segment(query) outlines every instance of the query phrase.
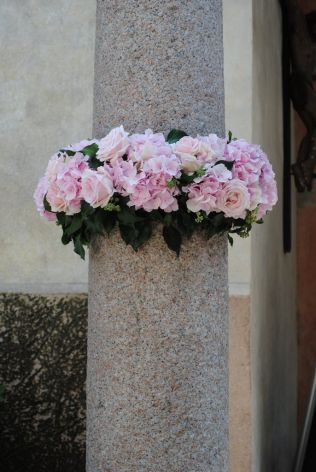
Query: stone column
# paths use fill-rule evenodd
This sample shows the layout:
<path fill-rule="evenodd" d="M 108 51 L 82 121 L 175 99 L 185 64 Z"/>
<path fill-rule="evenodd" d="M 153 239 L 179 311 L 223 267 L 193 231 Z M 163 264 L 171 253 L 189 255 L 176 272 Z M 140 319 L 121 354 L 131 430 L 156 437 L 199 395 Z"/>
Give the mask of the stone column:
<path fill-rule="evenodd" d="M 90 251 L 87 404 L 87 472 L 227 472 L 228 466 L 228 380 L 227 355 L 228 326 L 227 267 L 227 246 L 225 238 L 216 238 L 207 243 L 199 234 L 184 243 L 179 259 L 167 248 L 158 230 L 151 239 L 137 254 L 115 234 L 96 241 Z M 192 134 L 215 132 L 224 134 L 224 103 L 222 17 L 222 0 L 98 0 L 97 13 L 94 131 L 97 136 L 103 136 L 111 127 L 123 124 L 129 132 L 142 131 L 149 127 L 156 131 L 166 132 L 175 126 Z"/>

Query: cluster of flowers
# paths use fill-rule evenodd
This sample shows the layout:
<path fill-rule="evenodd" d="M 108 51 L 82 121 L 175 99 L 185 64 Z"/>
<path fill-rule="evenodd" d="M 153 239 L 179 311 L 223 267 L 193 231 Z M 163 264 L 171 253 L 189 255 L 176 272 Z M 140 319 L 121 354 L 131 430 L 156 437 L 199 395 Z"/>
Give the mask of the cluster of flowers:
<path fill-rule="evenodd" d="M 243 140 L 233 140 L 229 142 L 214 135 L 193 137 L 184 136 L 174 143 L 169 144 L 161 133 L 154 134 L 151 130 L 146 130 L 144 134 L 129 135 L 122 126 L 111 130 L 107 136 L 100 140 L 84 141 L 61 150 L 50 159 L 45 175 L 40 181 L 34 195 L 38 211 L 49 220 L 55 220 L 57 212 L 63 212 L 67 215 L 73 215 L 81 211 L 81 202 L 85 201 L 94 208 L 99 207 L 106 209 L 114 193 L 127 197 L 127 205 L 148 212 L 159 209 L 165 212 L 174 212 L 178 210 L 178 197 L 181 193 L 187 196 L 186 204 L 189 212 L 203 212 L 207 215 L 213 212 L 223 212 L 225 216 L 238 219 L 246 217 L 247 211 L 257 210 L 258 219 L 274 206 L 277 200 L 277 193 L 274 173 L 266 155 L 257 145 L 250 144 Z M 89 166 L 89 155 L 81 152 L 92 145 L 97 145 L 96 158 L 100 165 L 94 169 Z M 190 177 L 187 185 L 180 184 L 183 173 Z M 44 196 L 50 206 L 51 212 L 45 209 Z"/>

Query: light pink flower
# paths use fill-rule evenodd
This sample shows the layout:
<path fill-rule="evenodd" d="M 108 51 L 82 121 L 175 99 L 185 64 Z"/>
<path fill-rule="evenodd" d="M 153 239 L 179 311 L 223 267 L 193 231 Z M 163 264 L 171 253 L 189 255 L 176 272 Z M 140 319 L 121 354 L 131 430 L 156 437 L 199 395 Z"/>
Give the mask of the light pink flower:
<path fill-rule="evenodd" d="M 39 181 L 33 196 L 37 209 L 38 212 L 48 220 L 51 221 L 56 221 L 56 214 L 45 210 L 44 205 L 44 198 L 47 192 L 48 188 L 48 181 L 46 177 L 44 175 Z"/>
<path fill-rule="evenodd" d="M 250 203 L 250 196 L 247 188 L 245 184 L 241 181 L 237 179 L 234 179 L 224 184 L 221 190 L 218 195 L 217 205 L 220 211 L 224 212 L 225 216 L 235 218 L 246 218 L 246 210 L 249 209 Z"/>
<path fill-rule="evenodd" d="M 219 164 L 208 168 L 207 172 L 204 176 L 196 178 L 193 183 L 183 188 L 184 192 L 188 193 L 187 208 L 193 212 L 203 211 L 207 214 L 213 211 L 217 211 L 217 201 L 218 195 L 222 187 L 223 183 L 228 181 L 231 177 L 231 173 L 223 164 Z"/>
<path fill-rule="evenodd" d="M 108 135 L 101 139 L 99 143 L 99 149 L 97 153 L 97 158 L 101 161 L 112 161 L 117 159 L 123 156 L 127 152 L 129 145 L 128 133 L 124 129 L 122 125 L 119 127 L 115 128 L 110 131 Z"/>
<path fill-rule="evenodd" d="M 169 182 L 175 177 L 180 175 L 180 163 L 176 156 L 169 156 L 171 157 L 161 156 L 153 157 L 145 162 L 142 171 L 139 175 L 139 179 L 130 195 L 129 206 L 135 206 L 136 209 L 142 208 L 149 212 L 159 208 L 167 212 L 176 211 L 178 208 L 178 203 L 175 197 L 180 192 L 176 185 L 169 187 Z"/>
<path fill-rule="evenodd" d="M 207 136 L 199 136 L 198 134 L 197 138 L 203 143 L 207 145 L 207 149 L 211 149 L 211 161 L 215 159 L 218 160 L 222 159 L 225 154 L 226 147 L 227 143 L 227 139 L 225 138 L 220 138 L 215 134 L 211 134 Z"/>
<path fill-rule="evenodd" d="M 133 192 L 134 187 L 140 179 L 141 175 L 138 171 L 138 169 L 134 162 L 130 160 L 126 161 L 120 158 L 112 162 L 108 167 L 111 173 L 116 193 L 117 192 L 124 196 L 127 196 Z"/>
<path fill-rule="evenodd" d="M 74 156 L 70 157 L 65 154 L 61 153 L 54 155 L 49 164 L 46 172 L 46 176 L 48 183 L 47 199 L 51 206 L 53 212 L 64 212 L 68 215 L 72 215 L 81 211 L 81 180 L 83 172 L 88 166 L 86 157 L 78 151 Z"/>
<path fill-rule="evenodd" d="M 130 147 L 128 153 L 128 157 L 132 160 L 138 162 L 145 161 L 153 157 L 158 156 L 170 156 L 172 152 L 171 146 L 166 142 L 163 133 L 153 133 L 151 129 L 147 129 L 144 134 L 135 134 L 131 135 L 129 139 L 130 143 Z"/>
<path fill-rule="evenodd" d="M 112 178 L 108 170 L 104 167 L 99 167 L 97 170 L 87 169 L 84 172 L 82 176 L 82 198 L 94 208 L 101 207 L 105 207 L 114 193 Z"/>
<path fill-rule="evenodd" d="M 234 177 L 244 182 L 248 189 L 250 197 L 250 204 L 249 209 L 252 210 L 259 207 L 258 216 L 260 219 L 267 211 L 271 210 L 277 201 L 277 190 L 275 176 L 270 163 L 266 155 L 258 145 L 250 144 L 241 138 L 240 140 L 235 140 L 228 144 L 226 150 L 226 159 L 234 162 L 232 173 Z"/>
<path fill-rule="evenodd" d="M 208 141 L 208 137 L 201 137 L 193 138 L 189 136 L 185 136 L 173 145 L 173 149 L 175 154 L 179 157 L 182 163 L 182 168 L 184 172 L 188 173 L 196 171 L 200 168 L 207 164 L 213 164 L 216 160 L 216 156 L 214 151 L 211 147 Z"/>

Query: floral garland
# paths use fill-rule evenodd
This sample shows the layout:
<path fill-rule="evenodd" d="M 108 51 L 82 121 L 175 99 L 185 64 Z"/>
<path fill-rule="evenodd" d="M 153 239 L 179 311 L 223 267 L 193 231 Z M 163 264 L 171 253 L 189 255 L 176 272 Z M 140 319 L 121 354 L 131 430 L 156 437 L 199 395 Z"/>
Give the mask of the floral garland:
<path fill-rule="evenodd" d="M 216 234 L 226 233 L 232 245 L 232 233 L 247 238 L 254 222 L 262 224 L 262 218 L 277 202 L 277 193 L 275 176 L 268 158 L 258 145 L 250 144 L 241 139 L 232 139 L 231 132 L 226 140 L 212 134 L 194 138 L 179 130 L 172 130 L 166 138 L 161 134 L 147 130 L 142 134 L 129 135 L 121 126 L 111 130 L 109 134 L 100 140 L 88 140 L 63 148 L 50 159 L 45 175 L 40 179 L 34 194 L 37 209 L 41 215 L 61 226 L 63 232 L 62 239 L 63 245 L 73 241 L 75 251 L 84 259 L 85 253 L 84 246 L 88 246 L 95 234 L 109 233 L 118 225 L 121 237 L 137 251 L 151 236 L 154 223 L 161 223 L 164 239 L 170 249 L 179 255 L 182 238 L 188 238 L 196 231 L 203 231 L 208 239 Z"/>

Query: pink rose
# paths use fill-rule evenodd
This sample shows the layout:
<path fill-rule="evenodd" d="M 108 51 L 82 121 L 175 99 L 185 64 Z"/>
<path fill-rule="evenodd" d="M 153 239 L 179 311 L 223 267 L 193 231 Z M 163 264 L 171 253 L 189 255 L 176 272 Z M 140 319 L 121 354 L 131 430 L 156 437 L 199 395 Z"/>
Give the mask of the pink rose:
<path fill-rule="evenodd" d="M 86 169 L 83 174 L 82 179 L 82 198 L 94 208 L 99 207 L 105 207 L 114 193 L 112 180 L 111 176 L 109 172 L 106 168 L 99 166 L 97 170 Z"/>
<path fill-rule="evenodd" d="M 235 218 L 246 218 L 246 210 L 249 209 L 250 203 L 250 196 L 247 188 L 245 184 L 241 181 L 237 179 L 234 179 L 223 185 L 222 189 L 219 193 L 217 202 L 218 208 L 220 211 L 224 212 L 225 216 Z"/>
<path fill-rule="evenodd" d="M 115 128 L 110 131 L 108 135 L 101 139 L 99 143 L 99 149 L 97 153 L 97 158 L 101 161 L 111 161 L 123 156 L 127 152 L 129 145 L 128 133 L 124 129 L 122 125 L 119 127 Z"/>
<path fill-rule="evenodd" d="M 201 137 L 193 138 L 189 136 L 185 136 L 173 145 L 174 152 L 180 159 L 182 163 L 182 167 L 183 171 L 188 173 L 197 171 L 198 169 L 202 167 L 206 164 L 214 163 L 216 159 L 215 154 L 205 137 Z"/>
<path fill-rule="evenodd" d="M 215 157 L 218 161 L 218 159 L 222 159 L 225 154 L 225 152 L 227 144 L 227 139 L 225 138 L 220 138 L 215 134 L 211 134 L 207 136 L 197 136 L 198 139 L 207 146 L 207 149 L 211 149 L 212 153 L 211 157 L 210 155 L 211 160 Z"/>
<path fill-rule="evenodd" d="M 56 221 L 56 214 L 45 210 L 44 205 L 44 198 L 47 192 L 48 188 L 48 181 L 46 177 L 44 175 L 39 181 L 33 196 L 37 209 L 38 212 L 48 220 L 51 221 Z"/>

